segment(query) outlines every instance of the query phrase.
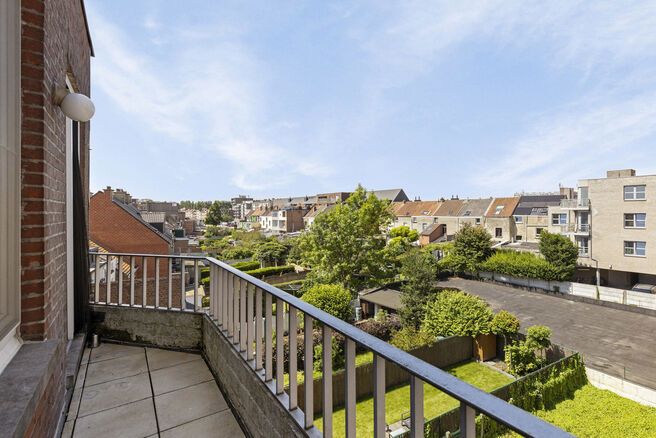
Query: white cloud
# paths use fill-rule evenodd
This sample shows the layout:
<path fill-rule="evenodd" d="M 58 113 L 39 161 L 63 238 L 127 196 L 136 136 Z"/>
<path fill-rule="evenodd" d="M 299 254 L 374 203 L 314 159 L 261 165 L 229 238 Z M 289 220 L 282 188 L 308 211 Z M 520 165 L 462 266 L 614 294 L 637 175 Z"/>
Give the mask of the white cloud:
<path fill-rule="evenodd" d="M 269 131 L 279 129 L 294 129 L 294 124 L 283 120 L 272 125 L 267 112 L 264 70 L 236 39 L 224 34 L 196 29 L 192 32 L 167 28 L 166 34 L 177 34 L 179 38 L 162 37 L 157 44 L 160 51 L 164 45 L 167 57 L 155 57 L 129 43 L 124 32 L 91 9 L 90 13 L 97 56 L 94 60 L 93 71 L 94 81 L 122 110 L 140 120 L 154 131 L 161 132 L 176 142 L 191 148 L 202 148 L 196 155 L 217 153 L 231 163 L 231 183 L 239 188 L 255 191 L 274 188 L 286 184 L 296 175 L 308 175 L 308 169 L 318 176 L 330 173 L 332 169 L 307 157 L 293 160 L 294 164 L 289 165 L 290 148 Z M 153 18 L 146 18 L 144 25 L 152 32 L 158 28 Z"/>

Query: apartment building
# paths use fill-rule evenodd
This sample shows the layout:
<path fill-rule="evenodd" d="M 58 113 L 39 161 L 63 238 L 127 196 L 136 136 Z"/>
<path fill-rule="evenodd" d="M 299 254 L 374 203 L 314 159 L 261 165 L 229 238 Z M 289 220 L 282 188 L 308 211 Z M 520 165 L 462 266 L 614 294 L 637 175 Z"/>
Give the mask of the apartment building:
<path fill-rule="evenodd" d="M 243 220 L 246 216 L 247 213 L 253 209 L 253 198 L 245 195 L 240 195 L 231 199 L 231 203 L 232 213 L 233 217 L 237 220 Z"/>
<path fill-rule="evenodd" d="M 537 243 L 541 232 L 549 229 L 551 221 L 549 214 L 549 207 L 559 207 L 562 199 L 566 198 L 565 194 L 552 194 L 528 195 L 520 196 L 516 207 L 513 213 L 515 225 L 515 241 L 522 242 Z"/>
<path fill-rule="evenodd" d="M 656 284 L 656 186 L 656 175 L 638 176 L 633 169 L 608 171 L 605 178 L 579 180 L 576 198 L 563 201 L 562 206 L 568 213 L 565 231 L 576 242 L 579 249 L 579 265 L 587 267 L 593 272 L 598 266 L 602 285 L 623 288 L 629 288 L 638 283 Z"/>
<path fill-rule="evenodd" d="M 267 214 L 263 216 L 264 222 L 263 229 L 267 229 L 275 233 L 288 233 L 301 231 L 303 229 L 304 223 L 303 219 L 308 210 L 307 210 L 302 207 L 286 207 L 281 209 L 275 209 L 269 210 Z"/>
<path fill-rule="evenodd" d="M 389 226 L 392 228 L 400 226 L 407 226 L 411 229 L 420 233 L 425 230 L 431 225 L 437 223 L 437 212 L 441 204 L 439 201 L 414 201 L 410 202 L 396 202 L 392 204 L 393 213 L 395 217 L 393 223 Z"/>
<path fill-rule="evenodd" d="M 464 203 L 464 201 L 459 199 L 451 199 L 449 200 L 442 201 L 440 206 L 435 214 L 437 217 L 439 224 L 444 224 L 446 227 L 446 232 L 447 236 L 452 236 L 459 230 L 458 225 L 459 223 L 458 218 L 458 214 Z"/>

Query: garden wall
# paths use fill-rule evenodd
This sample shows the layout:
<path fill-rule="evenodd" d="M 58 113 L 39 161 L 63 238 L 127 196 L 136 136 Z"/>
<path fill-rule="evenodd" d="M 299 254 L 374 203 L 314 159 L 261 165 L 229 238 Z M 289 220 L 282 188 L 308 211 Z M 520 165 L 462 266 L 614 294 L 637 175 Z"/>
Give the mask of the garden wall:
<path fill-rule="evenodd" d="M 459 336 L 454 336 L 442 339 L 429 346 L 424 346 L 407 352 L 418 358 L 439 368 L 443 368 L 471 359 L 473 354 L 471 337 Z M 373 395 L 373 362 L 369 362 L 356 367 L 356 399 L 366 398 Z M 409 374 L 398 366 L 386 361 L 385 370 L 385 382 L 387 388 L 409 383 Z M 334 373 L 332 377 L 333 395 L 333 407 L 336 408 L 344 405 L 345 396 L 344 369 Z M 313 405 L 315 414 L 322 413 L 322 377 L 318 377 L 313 380 Z M 304 383 L 298 383 L 298 406 L 304 406 Z"/>

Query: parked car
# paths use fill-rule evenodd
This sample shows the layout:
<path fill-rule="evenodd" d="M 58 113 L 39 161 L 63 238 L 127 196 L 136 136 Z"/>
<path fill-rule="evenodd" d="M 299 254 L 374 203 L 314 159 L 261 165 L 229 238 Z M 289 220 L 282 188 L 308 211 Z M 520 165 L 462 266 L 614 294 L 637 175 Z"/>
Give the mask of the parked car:
<path fill-rule="evenodd" d="M 633 286 L 631 290 L 633 291 L 645 293 L 649 293 L 656 294 L 656 285 L 648 284 L 637 284 Z"/>

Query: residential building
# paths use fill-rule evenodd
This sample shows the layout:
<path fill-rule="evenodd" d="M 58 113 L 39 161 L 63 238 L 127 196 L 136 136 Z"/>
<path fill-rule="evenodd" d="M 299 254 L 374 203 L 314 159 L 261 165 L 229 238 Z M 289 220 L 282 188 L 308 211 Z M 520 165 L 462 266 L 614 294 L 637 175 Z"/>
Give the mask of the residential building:
<path fill-rule="evenodd" d="M 393 212 L 395 217 L 394 221 L 390 226 L 390 228 L 401 226 L 407 226 L 411 229 L 420 233 L 426 229 L 431 225 L 437 223 L 437 211 L 441 204 L 439 201 L 410 201 L 406 202 L 396 202 L 392 203 Z"/>
<path fill-rule="evenodd" d="M 551 221 L 549 214 L 549 207 L 559 207 L 561 200 L 566 198 L 566 194 L 553 194 L 525 195 L 521 195 L 513 213 L 513 217 L 515 222 L 515 241 L 522 242 L 537 243 L 539 238 L 540 233 L 544 230 L 548 231 Z M 533 249 L 532 244 L 529 248 Z"/>
<path fill-rule="evenodd" d="M 420 246 L 425 246 L 425 245 L 439 241 L 446 237 L 446 224 L 434 224 L 436 223 L 430 225 L 420 232 L 418 242 Z"/>
<path fill-rule="evenodd" d="M 162 233 L 142 218 L 141 214 L 134 204 L 125 204 L 113 196 L 114 191 L 108 186 L 104 191 L 100 191 L 90 197 L 89 206 L 89 237 L 103 247 L 113 252 L 153 254 L 168 254 L 172 252 L 173 241 L 171 235 Z M 160 266 L 162 274 L 166 274 L 166 266 Z M 137 259 L 134 263 L 141 268 L 141 260 Z M 148 266 L 149 272 L 154 272 L 154 265 Z"/>
<path fill-rule="evenodd" d="M 518 197 L 507 197 L 503 198 L 494 198 L 483 218 L 484 227 L 496 242 L 510 242 L 515 241 L 517 235 L 515 221 L 513 214 L 520 198 Z"/>
<path fill-rule="evenodd" d="M 88 297 L 88 240 L 86 224 L 89 187 L 89 122 L 69 119 L 59 105 L 69 92 L 90 95 L 90 58 L 93 54 L 83 4 L 80 0 L 38 1 L 0 0 L 0 437 L 46 437 L 58 435 L 67 395 L 72 393 L 66 363 L 75 356 L 70 346 L 75 334 L 85 328 Z"/>
<path fill-rule="evenodd" d="M 325 204 L 334 204 L 342 202 L 346 200 L 351 194 L 351 192 L 335 192 L 333 193 L 325 193 L 316 195 L 316 204 L 320 205 Z"/>
<path fill-rule="evenodd" d="M 385 190 L 374 190 L 373 193 L 377 198 L 390 201 L 391 202 L 406 202 L 410 200 L 405 193 L 403 189 L 389 189 Z"/>
<path fill-rule="evenodd" d="M 567 225 L 565 231 L 576 243 L 579 249 L 578 264 L 588 268 L 588 277 L 594 278 L 594 272 L 598 266 L 602 285 L 629 289 L 637 283 L 656 284 L 656 201 L 656 175 L 637 175 L 634 169 L 608 171 L 605 178 L 579 180 L 576 198 L 562 201 L 562 208 L 567 211 Z"/>
<path fill-rule="evenodd" d="M 266 226 L 262 227 L 276 233 L 288 233 L 302 231 L 304 224 L 303 219 L 308 210 L 301 207 L 285 207 L 283 208 L 270 210 L 265 218 Z"/>
<path fill-rule="evenodd" d="M 332 210 L 336 204 L 317 204 L 308 211 L 303 218 L 304 225 L 304 229 L 309 229 L 312 225 L 314 221 L 317 217 L 325 212 Z"/>
<path fill-rule="evenodd" d="M 251 197 L 244 195 L 238 195 L 240 196 L 231 199 L 232 213 L 233 217 L 237 220 L 241 220 L 245 218 L 247 213 L 253 209 L 253 200 Z"/>
<path fill-rule="evenodd" d="M 484 226 L 483 219 L 493 200 L 493 198 L 485 198 L 481 199 L 469 199 L 463 200 L 463 203 L 457 214 L 457 231 L 466 224 L 473 226 Z"/>
<path fill-rule="evenodd" d="M 458 213 L 464 204 L 464 201 L 459 199 L 441 200 L 441 204 L 435 214 L 437 217 L 437 223 L 446 225 L 446 230 L 447 238 L 454 235 L 459 229 Z"/>

